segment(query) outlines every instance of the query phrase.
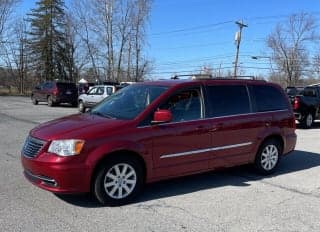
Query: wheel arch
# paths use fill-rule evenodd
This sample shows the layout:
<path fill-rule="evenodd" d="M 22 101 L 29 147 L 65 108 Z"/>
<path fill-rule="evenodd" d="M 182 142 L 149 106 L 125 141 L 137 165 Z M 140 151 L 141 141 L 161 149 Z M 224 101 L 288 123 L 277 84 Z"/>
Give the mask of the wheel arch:
<path fill-rule="evenodd" d="M 258 152 L 261 147 L 266 141 L 270 140 L 274 140 L 278 141 L 281 146 L 281 154 L 282 156 L 285 146 L 285 141 L 283 137 L 279 134 L 271 134 L 267 136 L 260 142 L 260 143 L 258 147 L 257 152 Z"/>
<path fill-rule="evenodd" d="M 96 163 L 91 174 L 90 183 L 90 188 L 92 191 L 94 180 L 96 177 L 99 170 L 103 165 L 106 162 L 120 156 L 128 157 L 128 159 L 134 159 L 138 161 L 141 165 L 143 170 L 143 174 L 144 182 L 146 181 L 147 173 L 147 164 L 145 160 L 140 154 L 136 152 L 131 150 L 124 149 L 122 150 L 115 151 L 108 153 L 107 153 L 100 158 Z"/>

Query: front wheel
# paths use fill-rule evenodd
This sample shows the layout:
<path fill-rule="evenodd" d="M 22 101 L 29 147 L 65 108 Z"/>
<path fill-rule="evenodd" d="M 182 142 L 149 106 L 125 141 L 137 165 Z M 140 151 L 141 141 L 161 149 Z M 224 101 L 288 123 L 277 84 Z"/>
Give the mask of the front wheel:
<path fill-rule="evenodd" d="M 260 174 L 267 175 L 272 173 L 275 171 L 278 164 L 282 152 L 282 148 L 280 144 L 277 140 L 273 139 L 272 139 L 265 141 L 260 147 L 256 156 L 255 163 L 255 167 Z"/>
<path fill-rule="evenodd" d="M 31 98 L 33 104 L 36 105 L 38 104 L 38 102 L 36 98 L 35 99 L 34 95 L 32 95 Z"/>
<path fill-rule="evenodd" d="M 100 167 L 94 180 L 94 184 L 93 188 L 94 194 L 98 201 L 104 205 L 115 206 L 122 205 L 128 203 L 134 199 L 142 189 L 144 182 L 142 165 L 136 159 L 130 158 L 126 156 L 117 157 L 102 164 Z"/>
<path fill-rule="evenodd" d="M 86 109 L 85 108 L 83 101 L 79 101 L 78 108 L 79 108 L 79 112 L 84 113 Z"/>

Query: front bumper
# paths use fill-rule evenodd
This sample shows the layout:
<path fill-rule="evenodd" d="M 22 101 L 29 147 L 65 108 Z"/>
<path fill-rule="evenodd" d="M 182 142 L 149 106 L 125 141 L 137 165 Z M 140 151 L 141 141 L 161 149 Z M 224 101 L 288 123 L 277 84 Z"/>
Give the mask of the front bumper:
<path fill-rule="evenodd" d="M 28 158 L 21 154 L 21 159 L 25 177 L 33 184 L 41 188 L 52 192 L 59 193 L 81 193 L 90 192 L 90 177 L 91 175 L 90 168 L 84 164 L 72 162 L 72 159 L 68 158 L 55 157 L 55 156 L 51 154 L 44 153 L 34 158 Z M 61 161 L 65 158 L 65 162 Z"/>

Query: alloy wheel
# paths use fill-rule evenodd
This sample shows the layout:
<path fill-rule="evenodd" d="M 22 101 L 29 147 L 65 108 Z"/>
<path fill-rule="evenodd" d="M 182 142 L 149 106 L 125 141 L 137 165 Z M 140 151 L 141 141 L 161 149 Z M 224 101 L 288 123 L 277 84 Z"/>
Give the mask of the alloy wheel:
<path fill-rule="evenodd" d="M 312 126 L 313 121 L 313 117 L 312 114 L 309 113 L 306 117 L 306 125 L 308 128 Z"/>
<path fill-rule="evenodd" d="M 131 194 L 135 187 L 137 182 L 137 175 L 134 168 L 130 165 L 125 163 L 120 163 L 111 167 L 106 174 L 104 180 L 104 189 L 108 196 L 114 199 L 122 199 L 126 197 L 130 194 Z"/>
<path fill-rule="evenodd" d="M 267 171 L 271 170 L 272 169 L 276 166 L 279 156 L 278 148 L 275 145 L 271 144 L 265 147 L 261 154 L 261 166 Z"/>

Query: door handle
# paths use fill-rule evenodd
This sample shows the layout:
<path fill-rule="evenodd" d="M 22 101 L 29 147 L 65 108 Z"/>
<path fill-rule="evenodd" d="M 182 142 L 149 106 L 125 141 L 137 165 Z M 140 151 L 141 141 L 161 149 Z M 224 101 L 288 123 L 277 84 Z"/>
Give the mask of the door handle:
<path fill-rule="evenodd" d="M 271 122 L 265 122 L 265 126 L 268 127 L 272 126 L 271 125 Z"/>
<path fill-rule="evenodd" d="M 202 126 L 197 126 L 195 129 L 196 131 L 200 133 L 208 129 L 209 128 L 205 128 L 207 127 L 200 125 Z"/>
<path fill-rule="evenodd" d="M 218 123 L 218 124 L 212 126 L 212 128 L 208 131 L 213 132 L 214 132 L 219 130 L 223 128 L 223 123 Z"/>

